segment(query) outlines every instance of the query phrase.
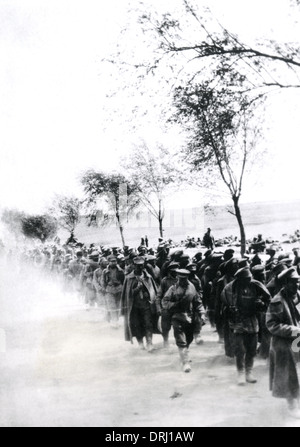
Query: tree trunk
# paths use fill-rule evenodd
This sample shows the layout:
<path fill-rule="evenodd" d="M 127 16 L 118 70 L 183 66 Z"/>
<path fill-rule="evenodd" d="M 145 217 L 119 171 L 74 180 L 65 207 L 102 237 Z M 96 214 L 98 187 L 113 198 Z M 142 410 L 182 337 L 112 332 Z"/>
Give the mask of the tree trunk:
<path fill-rule="evenodd" d="M 159 203 L 159 217 L 158 215 L 159 227 L 160 237 L 162 238 L 164 237 L 163 222 L 163 221 L 162 204 L 160 200 Z"/>
<path fill-rule="evenodd" d="M 246 252 L 246 235 L 244 226 L 243 222 L 240 208 L 239 203 L 239 197 L 233 196 L 232 198 L 233 200 L 235 212 L 236 219 L 237 219 L 240 230 L 241 240 L 241 255 L 244 256 Z"/>
<path fill-rule="evenodd" d="M 122 241 L 123 247 L 124 248 L 126 244 L 125 245 L 124 230 L 122 225 L 119 225 L 121 237 Z"/>
<path fill-rule="evenodd" d="M 124 248 L 126 244 L 125 243 L 124 233 L 124 229 L 121 223 L 119 214 L 116 214 L 116 216 L 120 232 L 122 242 L 123 246 L 123 248 Z"/>
<path fill-rule="evenodd" d="M 159 221 L 159 227 L 160 237 L 163 238 L 164 236 L 163 224 L 163 220 L 160 216 Z"/>

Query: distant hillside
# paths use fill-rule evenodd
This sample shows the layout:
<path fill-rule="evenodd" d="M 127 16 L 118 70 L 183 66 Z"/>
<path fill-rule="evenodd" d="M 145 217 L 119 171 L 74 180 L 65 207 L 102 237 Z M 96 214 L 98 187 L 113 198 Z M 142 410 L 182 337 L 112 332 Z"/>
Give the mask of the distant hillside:
<path fill-rule="evenodd" d="M 213 206 L 204 208 L 194 208 L 178 210 L 167 210 L 165 221 L 165 239 L 169 238 L 179 242 L 189 236 L 202 237 L 207 227 L 211 227 L 215 236 L 219 238 L 228 235 L 239 236 L 239 229 L 235 217 L 230 214 L 225 206 Z M 247 238 L 252 238 L 259 233 L 275 239 L 281 239 L 284 233 L 293 233 L 300 228 L 300 202 L 286 203 L 254 203 L 241 205 L 242 212 L 246 230 Z M 156 246 L 159 235 L 155 219 L 147 213 L 138 213 L 128 221 L 125 227 L 125 233 L 126 243 L 131 246 L 136 246 L 140 243 L 141 237 L 148 236 L 151 245 Z M 110 245 L 120 245 L 120 237 L 118 228 L 114 226 L 103 228 L 88 227 L 82 222 L 77 229 L 76 235 L 80 241 L 87 243 L 98 243 Z M 67 233 L 61 233 L 61 238 L 67 238 Z"/>

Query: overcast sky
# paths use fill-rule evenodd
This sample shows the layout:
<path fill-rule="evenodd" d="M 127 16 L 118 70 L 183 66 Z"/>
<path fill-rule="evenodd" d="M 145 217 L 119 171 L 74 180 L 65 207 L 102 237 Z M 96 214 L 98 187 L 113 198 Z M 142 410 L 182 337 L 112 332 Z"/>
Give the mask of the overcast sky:
<path fill-rule="evenodd" d="M 117 143 L 123 140 L 118 125 L 114 128 L 113 116 L 110 131 L 105 130 L 103 124 L 106 118 L 105 103 L 107 72 L 102 76 L 101 59 L 113 45 L 126 21 L 126 0 L 0 0 L 0 149 L 1 153 L 0 174 L 0 206 L 17 207 L 27 211 L 38 212 L 50 201 L 54 193 L 79 195 L 78 175 L 84 170 L 92 167 L 96 169 L 114 169 L 120 156 L 129 148 Z M 298 142 L 299 104 L 298 91 L 292 91 L 275 100 L 272 110 L 268 110 L 268 124 L 272 127 L 267 133 L 266 144 L 272 148 L 272 155 L 260 176 L 258 185 L 247 185 L 244 201 L 299 199 L 298 187 L 299 147 Z M 232 27 L 246 39 L 261 36 L 268 30 L 273 29 L 278 38 L 292 40 L 296 32 L 289 25 L 289 19 L 285 16 L 287 0 L 254 0 L 247 2 L 236 0 L 208 0 L 209 4 L 227 26 Z M 153 5 L 163 7 L 174 4 L 174 0 L 152 0 Z M 189 203 L 183 196 L 185 205 L 201 205 L 192 201 L 192 195 Z M 139 45 L 132 41 L 127 45 Z"/>

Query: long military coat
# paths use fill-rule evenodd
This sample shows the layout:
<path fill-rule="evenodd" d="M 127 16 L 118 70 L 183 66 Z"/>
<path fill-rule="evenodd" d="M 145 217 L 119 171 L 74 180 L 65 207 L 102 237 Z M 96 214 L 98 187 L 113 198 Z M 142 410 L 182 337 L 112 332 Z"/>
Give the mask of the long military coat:
<path fill-rule="evenodd" d="M 133 307 L 134 302 L 134 298 L 132 289 L 135 282 L 135 275 L 132 271 L 125 279 L 123 286 L 121 302 L 121 310 L 124 317 L 125 339 L 127 341 L 132 341 L 135 334 L 132 333 L 131 322 L 131 314 Z M 142 278 L 143 283 L 147 290 L 150 297 L 150 303 L 153 316 L 153 333 L 157 332 L 156 325 L 157 325 L 156 302 L 157 288 L 154 279 L 144 269 L 143 273 Z"/>
<path fill-rule="evenodd" d="M 273 299 L 269 306 L 266 318 L 266 325 L 272 336 L 270 355 L 270 387 L 274 397 L 283 398 L 297 398 L 299 395 L 299 381 L 297 373 L 297 362 L 299 358 L 299 353 L 294 352 L 292 348 L 293 343 L 296 337 L 293 333 L 298 331 L 300 325 L 295 326 L 295 322 L 292 317 L 287 301 L 286 295 L 283 288 Z M 298 295 L 298 300 L 300 303 L 300 298 Z"/>

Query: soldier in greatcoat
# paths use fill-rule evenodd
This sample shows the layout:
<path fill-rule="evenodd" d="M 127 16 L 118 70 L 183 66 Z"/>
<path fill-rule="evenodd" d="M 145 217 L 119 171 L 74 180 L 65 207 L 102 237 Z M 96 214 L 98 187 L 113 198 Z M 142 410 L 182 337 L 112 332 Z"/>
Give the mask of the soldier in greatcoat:
<path fill-rule="evenodd" d="M 132 342 L 134 337 L 137 339 L 140 349 L 144 349 L 144 336 L 146 339 L 148 353 L 154 350 L 152 339 L 157 325 L 156 304 L 155 305 L 157 290 L 156 285 L 154 280 L 145 269 L 145 260 L 141 257 L 137 257 L 133 260 L 134 266 L 134 270 L 126 276 L 123 286 L 121 304 L 122 312 L 125 322 L 125 340 Z"/>
<path fill-rule="evenodd" d="M 172 286 L 176 284 L 177 280 L 177 275 L 176 271 L 179 267 L 179 263 L 171 262 L 167 268 L 167 276 L 163 278 L 159 287 L 156 299 L 156 306 L 158 317 L 161 317 L 159 329 L 163 336 L 164 343 L 164 347 L 167 348 L 169 347 L 169 333 L 172 327 L 171 316 L 167 310 L 163 309 L 162 305 L 162 301 L 164 297 L 170 288 Z"/>
<path fill-rule="evenodd" d="M 279 279 L 285 283 L 280 292 L 273 298 L 269 306 L 266 319 L 267 327 L 272 335 L 270 354 L 270 387 L 274 397 L 287 399 L 290 415 L 300 420 L 299 395 L 299 380 L 297 372 L 297 364 L 299 360 L 300 315 L 299 310 L 300 297 L 299 290 L 300 277 L 294 267 L 284 271 L 279 275 Z"/>
<path fill-rule="evenodd" d="M 117 257 L 113 255 L 108 257 L 109 265 L 103 272 L 101 280 L 102 285 L 105 296 L 106 307 L 109 320 L 114 328 L 118 328 L 119 323 L 119 319 L 121 307 L 121 297 L 123 285 L 125 277 L 125 273 L 118 265 Z"/>
<path fill-rule="evenodd" d="M 87 311 L 92 307 L 96 306 L 96 298 L 97 300 L 96 290 L 93 283 L 93 279 L 94 273 L 99 267 L 99 252 L 95 250 L 89 254 L 87 262 L 82 272 L 80 280 L 82 287 L 84 291 L 85 301 L 85 306 Z"/>

